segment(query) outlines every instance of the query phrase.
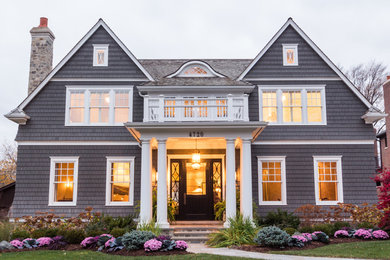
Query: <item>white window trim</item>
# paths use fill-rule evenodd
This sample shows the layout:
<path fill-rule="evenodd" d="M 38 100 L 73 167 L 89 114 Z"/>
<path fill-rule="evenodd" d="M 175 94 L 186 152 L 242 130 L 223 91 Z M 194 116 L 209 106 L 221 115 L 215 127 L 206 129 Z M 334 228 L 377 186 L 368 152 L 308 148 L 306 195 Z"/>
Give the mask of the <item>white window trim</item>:
<path fill-rule="evenodd" d="M 93 66 L 96 67 L 103 67 L 108 66 L 108 54 L 109 44 L 93 44 Z M 102 64 L 98 64 L 97 61 L 97 56 L 96 54 L 97 50 L 104 50 L 104 63 Z"/>
<path fill-rule="evenodd" d="M 343 191 L 342 170 L 342 157 L 343 156 L 340 155 L 336 156 L 313 156 L 314 168 L 315 193 L 316 206 L 317 205 L 337 205 L 337 203 L 343 203 Z M 336 201 L 320 201 L 319 198 L 319 183 L 318 162 L 321 161 L 336 161 L 337 165 L 337 184 L 338 200 Z"/>
<path fill-rule="evenodd" d="M 282 44 L 283 54 L 283 66 L 297 66 L 299 65 L 298 60 L 298 44 Z M 295 56 L 294 63 L 292 64 L 287 63 L 287 55 L 286 50 L 289 49 L 294 49 L 294 54 Z"/>
<path fill-rule="evenodd" d="M 128 122 L 132 122 L 133 118 L 133 86 L 126 85 L 112 86 L 100 85 L 92 86 L 78 85 L 80 86 L 71 85 L 73 86 L 66 86 L 66 96 L 65 119 L 65 126 L 123 126 L 123 123 L 115 123 L 115 91 L 129 90 L 129 109 Z M 90 95 L 91 91 L 108 91 L 110 96 L 109 113 L 109 121 L 106 123 L 90 123 L 89 104 Z M 71 123 L 70 120 L 69 108 L 70 108 L 70 95 L 72 91 L 84 91 L 84 122 L 80 123 Z"/>
<path fill-rule="evenodd" d="M 134 204 L 134 166 L 135 158 L 134 156 L 122 157 L 111 157 L 107 156 L 106 177 L 106 206 L 133 206 Z M 112 202 L 111 199 L 111 163 L 113 163 L 114 162 L 129 162 L 130 164 L 130 182 L 129 197 L 129 201 L 127 202 Z"/>
<path fill-rule="evenodd" d="M 263 122 L 263 97 L 262 93 L 265 91 L 275 91 L 277 100 L 277 122 L 269 122 L 268 125 L 327 125 L 326 104 L 326 100 L 325 85 L 258 85 L 259 107 L 259 120 Z M 283 122 L 283 118 L 282 93 L 284 91 L 301 91 L 302 107 L 302 122 Z M 314 91 L 314 89 L 321 92 L 322 118 L 322 122 L 308 122 L 307 105 L 307 91 Z"/>
<path fill-rule="evenodd" d="M 78 163 L 79 157 L 50 157 L 50 172 L 49 185 L 50 183 L 49 190 L 49 201 L 48 206 L 75 206 L 77 205 L 77 201 L 78 179 Z M 71 202 L 60 202 L 54 201 L 54 197 L 55 188 L 54 190 L 55 168 L 55 164 L 58 163 L 65 163 L 74 163 L 74 168 L 73 183 L 74 181 L 73 190 L 73 201 Z"/>
<path fill-rule="evenodd" d="M 286 180 L 286 167 L 285 160 L 286 156 L 257 156 L 258 160 L 258 186 L 259 191 L 258 193 L 259 205 L 287 205 L 287 201 Z M 264 162 L 265 161 L 277 161 L 281 162 L 281 178 L 282 184 L 281 182 L 282 201 L 263 201 L 262 178 L 262 162 Z"/>

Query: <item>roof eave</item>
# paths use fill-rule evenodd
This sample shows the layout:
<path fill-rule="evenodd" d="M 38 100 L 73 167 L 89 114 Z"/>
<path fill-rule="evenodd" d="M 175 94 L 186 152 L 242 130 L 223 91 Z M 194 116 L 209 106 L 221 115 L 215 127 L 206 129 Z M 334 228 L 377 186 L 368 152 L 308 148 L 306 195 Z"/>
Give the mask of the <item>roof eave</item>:
<path fill-rule="evenodd" d="M 377 121 L 386 117 L 388 114 L 383 113 L 379 112 L 375 112 L 369 111 L 367 113 L 360 117 L 365 121 L 366 124 L 372 124 Z"/>
<path fill-rule="evenodd" d="M 20 125 L 25 125 L 28 119 L 29 121 L 30 117 L 30 116 L 27 115 L 23 110 L 15 109 L 13 110 L 7 114 L 4 115 L 6 118 Z"/>
<path fill-rule="evenodd" d="M 228 86 L 223 85 L 219 86 L 137 86 L 137 89 L 141 92 L 178 92 L 178 91 L 183 92 L 195 92 L 199 90 L 212 92 L 218 91 L 231 92 L 252 93 L 255 87 L 256 86 Z"/>

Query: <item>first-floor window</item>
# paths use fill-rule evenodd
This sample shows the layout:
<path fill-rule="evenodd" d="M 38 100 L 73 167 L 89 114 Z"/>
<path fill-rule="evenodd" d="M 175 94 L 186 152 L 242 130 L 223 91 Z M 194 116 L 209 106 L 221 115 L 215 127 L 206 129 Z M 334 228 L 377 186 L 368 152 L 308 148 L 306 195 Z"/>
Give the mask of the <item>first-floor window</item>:
<path fill-rule="evenodd" d="M 49 202 L 49 206 L 75 206 L 77 199 L 77 190 L 78 168 L 78 157 L 51 157 L 50 172 Z"/>
<path fill-rule="evenodd" d="M 286 205 L 286 178 L 285 157 L 281 156 L 277 157 L 260 156 L 258 157 L 259 181 L 259 205 Z"/>
<path fill-rule="evenodd" d="M 318 205 L 335 205 L 343 202 L 342 175 L 341 156 L 313 156 L 314 160 L 315 181 L 316 203 Z"/>
<path fill-rule="evenodd" d="M 134 174 L 134 157 L 107 157 L 107 163 L 106 196 L 106 205 L 133 205 Z"/>

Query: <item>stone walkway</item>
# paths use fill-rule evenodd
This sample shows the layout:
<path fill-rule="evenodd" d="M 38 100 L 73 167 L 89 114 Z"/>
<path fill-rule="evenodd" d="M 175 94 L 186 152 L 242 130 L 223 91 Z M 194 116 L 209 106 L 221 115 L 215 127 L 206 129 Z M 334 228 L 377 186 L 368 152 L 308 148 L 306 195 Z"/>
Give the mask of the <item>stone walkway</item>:
<path fill-rule="evenodd" d="M 201 253 L 217 255 L 226 256 L 242 257 L 258 259 L 281 260 L 339 260 L 360 260 L 355 258 L 354 259 L 346 258 L 335 258 L 315 257 L 301 256 L 283 255 L 271 254 L 252 252 L 234 249 L 224 248 L 212 248 L 208 247 L 203 244 L 189 244 L 188 252 L 197 253 Z"/>

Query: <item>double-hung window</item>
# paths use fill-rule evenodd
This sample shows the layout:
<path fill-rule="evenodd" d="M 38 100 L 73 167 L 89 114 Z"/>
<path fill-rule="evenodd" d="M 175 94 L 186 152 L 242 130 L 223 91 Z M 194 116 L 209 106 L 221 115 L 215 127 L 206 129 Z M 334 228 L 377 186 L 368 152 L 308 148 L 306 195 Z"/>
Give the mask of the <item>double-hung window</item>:
<path fill-rule="evenodd" d="M 90 125 L 103 126 L 111 126 L 115 125 L 122 126 L 124 122 L 132 122 L 132 110 L 133 90 L 133 86 L 117 86 L 113 87 L 101 86 L 67 86 L 67 96 L 66 105 L 65 126 L 86 126 Z"/>
<path fill-rule="evenodd" d="M 260 121 L 264 121 L 269 122 L 270 125 L 326 125 L 325 86 L 323 85 L 304 85 L 300 86 L 294 85 L 274 85 L 270 86 L 259 86 Z"/>
<path fill-rule="evenodd" d="M 259 205 L 286 205 L 286 177 L 285 156 L 258 156 L 259 195 Z"/>
<path fill-rule="evenodd" d="M 337 203 L 342 203 L 343 201 L 342 173 L 341 156 L 313 156 L 314 164 L 315 186 L 315 196 L 317 205 L 337 205 Z"/>
<path fill-rule="evenodd" d="M 77 194 L 78 172 L 78 157 L 51 157 L 50 168 L 50 176 L 49 199 L 49 206 L 75 206 L 77 201 Z"/>
<path fill-rule="evenodd" d="M 129 206 L 133 205 L 134 183 L 134 157 L 107 157 L 106 189 L 106 205 L 109 206 L 121 205 L 125 206 Z"/>

